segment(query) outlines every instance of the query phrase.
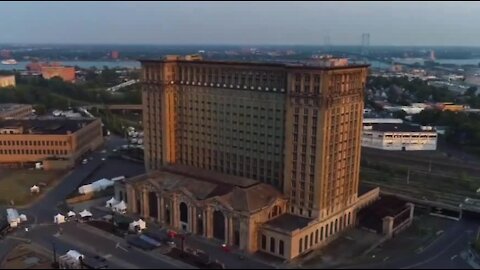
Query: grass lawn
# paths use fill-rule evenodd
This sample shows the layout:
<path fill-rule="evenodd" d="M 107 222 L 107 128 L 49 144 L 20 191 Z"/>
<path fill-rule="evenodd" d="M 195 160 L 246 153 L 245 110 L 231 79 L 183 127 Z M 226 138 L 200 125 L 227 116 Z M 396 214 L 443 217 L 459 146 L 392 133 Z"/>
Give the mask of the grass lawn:
<path fill-rule="evenodd" d="M 33 199 L 39 196 L 30 194 L 30 188 L 34 185 L 40 186 L 40 195 L 43 193 L 52 186 L 55 181 L 61 178 L 64 173 L 63 171 L 54 171 L 32 170 L 0 170 L 0 205 L 10 204 L 12 199 L 17 207 L 18 206 L 29 203 Z M 45 182 L 46 186 L 40 185 Z"/>

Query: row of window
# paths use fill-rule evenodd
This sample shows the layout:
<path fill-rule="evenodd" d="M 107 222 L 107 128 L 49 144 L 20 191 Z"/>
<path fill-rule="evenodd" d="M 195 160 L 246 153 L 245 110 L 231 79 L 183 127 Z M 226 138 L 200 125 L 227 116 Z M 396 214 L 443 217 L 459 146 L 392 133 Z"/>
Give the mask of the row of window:
<path fill-rule="evenodd" d="M 67 155 L 67 150 L 62 150 L 42 149 L 38 150 L 28 149 L 0 149 L 0 154 L 11 155 L 61 155 Z"/>
<path fill-rule="evenodd" d="M 309 236 L 308 234 L 303 237 L 299 239 L 299 253 L 306 251 L 320 242 L 336 233 L 351 224 L 351 214 L 349 213 L 341 217 L 331 221 L 331 223 L 321 227 L 319 231 L 319 229 L 315 229 L 315 233 L 312 231 Z"/>
<path fill-rule="evenodd" d="M 284 255 L 284 241 L 279 239 L 278 250 L 276 248 L 276 240 L 274 237 L 270 237 L 270 246 L 268 251 L 271 253 L 276 254 L 278 254 L 282 256 Z M 262 250 L 267 251 L 267 238 L 266 236 L 262 234 L 261 245 Z"/>
<path fill-rule="evenodd" d="M 68 142 L 64 141 L 43 141 L 45 140 L 39 141 L 34 141 L 30 140 L 26 141 L 14 140 L 10 140 L 6 141 L 0 141 L 0 145 L 5 146 L 66 146 Z"/>

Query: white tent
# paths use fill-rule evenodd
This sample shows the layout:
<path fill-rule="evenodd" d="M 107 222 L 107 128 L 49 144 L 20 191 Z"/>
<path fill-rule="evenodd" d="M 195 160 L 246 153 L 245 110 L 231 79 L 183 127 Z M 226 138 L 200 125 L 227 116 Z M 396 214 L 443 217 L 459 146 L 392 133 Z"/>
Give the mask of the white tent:
<path fill-rule="evenodd" d="M 68 217 L 72 217 L 76 216 L 76 213 L 72 211 L 69 211 L 67 214 Z"/>
<path fill-rule="evenodd" d="M 140 229 L 141 230 L 147 229 L 146 228 L 146 222 L 141 219 L 137 220 L 139 221 L 135 221 L 137 222 Z"/>
<path fill-rule="evenodd" d="M 106 207 L 110 207 L 110 208 L 119 203 L 116 199 L 112 197 L 111 199 L 106 202 Z"/>
<path fill-rule="evenodd" d="M 103 190 L 111 186 L 113 186 L 114 182 L 108 179 L 104 178 L 102 179 L 101 179 L 92 183 L 91 185 L 93 186 L 94 191 L 98 191 Z"/>
<path fill-rule="evenodd" d="M 81 194 L 85 194 L 94 192 L 94 189 L 92 184 L 87 184 L 89 185 L 84 185 L 79 187 L 78 190 L 79 193 Z"/>
<path fill-rule="evenodd" d="M 113 211 L 115 211 L 121 213 L 126 213 L 127 206 L 125 202 L 122 199 L 122 201 L 112 207 Z"/>
<path fill-rule="evenodd" d="M 81 218 L 83 218 L 92 217 L 92 213 L 85 209 L 86 210 L 81 211 L 79 214 Z"/>
<path fill-rule="evenodd" d="M 17 225 L 21 222 L 18 211 L 17 210 L 12 208 L 8 208 L 7 210 L 6 208 L 7 215 L 7 219 L 10 225 L 10 227 L 17 227 Z"/>
<path fill-rule="evenodd" d="M 20 214 L 19 217 L 21 222 L 23 222 L 27 221 L 27 216 L 24 214 Z"/>
<path fill-rule="evenodd" d="M 134 221 L 130 223 L 129 226 L 129 230 L 131 231 L 135 231 L 139 230 L 139 227 L 140 229 L 138 222 L 136 221 Z"/>
<path fill-rule="evenodd" d="M 69 250 L 66 255 L 67 255 L 72 258 L 78 261 L 80 257 L 84 258 L 84 255 L 80 254 L 78 251 L 74 250 Z"/>
<path fill-rule="evenodd" d="M 31 187 L 30 190 L 31 193 L 39 193 L 40 192 L 40 188 L 36 185 L 35 185 Z"/>
<path fill-rule="evenodd" d="M 65 216 L 61 215 L 62 214 L 58 214 L 54 216 L 54 223 L 59 224 L 64 223 L 65 221 Z"/>

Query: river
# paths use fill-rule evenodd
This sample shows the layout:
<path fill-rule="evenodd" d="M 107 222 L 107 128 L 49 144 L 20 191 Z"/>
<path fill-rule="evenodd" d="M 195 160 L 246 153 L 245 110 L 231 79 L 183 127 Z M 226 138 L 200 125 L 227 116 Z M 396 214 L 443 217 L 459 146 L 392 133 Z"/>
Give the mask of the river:
<path fill-rule="evenodd" d="M 136 61 L 59 61 L 62 65 L 69 66 L 78 66 L 82 68 L 86 68 L 95 67 L 102 70 L 105 65 L 109 68 L 114 68 L 118 67 L 123 68 L 140 68 L 140 62 Z M 8 65 L 0 64 L 0 70 L 26 70 L 26 65 L 30 63 L 30 61 L 20 61 L 15 65 Z"/>

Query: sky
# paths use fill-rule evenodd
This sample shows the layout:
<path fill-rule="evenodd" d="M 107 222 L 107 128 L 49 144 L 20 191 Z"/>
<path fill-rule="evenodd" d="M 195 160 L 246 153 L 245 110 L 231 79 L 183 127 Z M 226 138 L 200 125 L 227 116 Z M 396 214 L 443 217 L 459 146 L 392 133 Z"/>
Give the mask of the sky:
<path fill-rule="evenodd" d="M 0 43 L 49 43 L 72 44 L 167 44 L 272 45 L 324 45 L 328 38 L 331 45 L 360 45 L 362 33 L 370 33 L 370 45 L 459 46 L 480 46 L 480 3 L 476 2 L 296 2 L 131 2 L 12 2 L 0 1 L 0 24 L 2 28 L 0 35 Z"/>

